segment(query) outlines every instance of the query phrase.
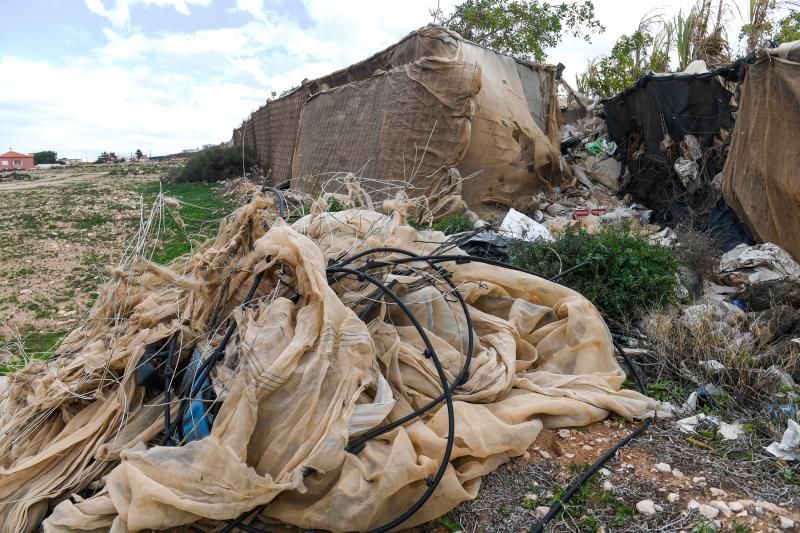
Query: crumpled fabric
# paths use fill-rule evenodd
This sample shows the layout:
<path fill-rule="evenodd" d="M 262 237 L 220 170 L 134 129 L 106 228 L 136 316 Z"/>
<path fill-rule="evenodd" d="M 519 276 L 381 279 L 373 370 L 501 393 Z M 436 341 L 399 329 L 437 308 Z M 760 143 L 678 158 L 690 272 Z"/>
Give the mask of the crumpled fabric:
<path fill-rule="evenodd" d="M 382 300 L 364 321 L 358 316 L 375 291 L 353 279 L 330 284 L 325 268 L 328 262 L 377 246 L 398 246 L 420 255 L 433 252 L 445 235 L 405 226 L 401 209 L 388 216 L 366 210 L 311 214 L 291 226 L 265 219 L 265 199 L 259 195 L 221 228 L 218 239 L 169 267 L 143 269 L 123 275 L 105 288 L 86 325 L 66 339 L 69 352 L 10 383 L 12 404 L 28 407 L 27 416 L 39 416 L 40 437 L 17 450 L 4 448 L 0 485 L 0 523 L 3 531 L 34 531 L 41 520 L 45 532 L 165 530 L 196 522 L 232 519 L 262 504 L 257 520 L 279 520 L 296 526 L 334 531 L 363 531 L 386 524 L 415 503 L 440 465 L 447 437 L 448 417 L 444 404 L 369 442 L 359 454 L 344 450 L 353 435 L 404 416 L 439 395 L 442 388 L 419 334 L 397 307 Z M 477 495 L 481 478 L 532 445 L 543 428 L 587 425 L 615 412 L 629 419 L 646 415 L 656 404 L 635 391 L 619 389 L 626 376 L 614 358 L 610 334 L 596 308 L 577 292 L 534 276 L 478 263 L 444 264 L 469 307 L 476 344 L 466 382 L 454 391 L 455 445 L 444 477 L 430 500 L 402 526 L 424 524 Z M 206 354 L 220 342 L 209 326 L 228 316 L 235 320 L 236 332 L 212 375 L 220 406 L 209 437 L 180 446 L 154 445 L 163 427 L 159 397 L 149 398 L 130 378 L 148 340 L 168 338 L 179 327 L 183 340 L 182 359 L 188 356 L 193 338 Z M 466 360 L 466 323 L 460 305 L 427 282 L 418 263 L 413 269 L 383 274 L 425 329 L 451 383 Z M 21 437 L 27 417 L 2 415 L 2 434 Z M 253 305 L 238 308 L 256 273 L 266 272 Z M 107 311 L 114 305 L 115 323 L 91 321 Z"/>

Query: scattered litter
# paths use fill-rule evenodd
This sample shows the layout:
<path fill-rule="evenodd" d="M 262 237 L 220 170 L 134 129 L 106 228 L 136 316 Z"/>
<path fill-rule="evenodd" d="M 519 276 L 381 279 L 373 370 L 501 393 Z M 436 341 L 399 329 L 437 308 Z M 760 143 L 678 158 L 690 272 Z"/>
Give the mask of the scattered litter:
<path fill-rule="evenodd" d="M 692 193 L 698 189 L 699 185 L 698 181 L 699 173 L 699 167 L 696 161 L 685 159 L 681 157 L 677 159 L 674 165 L 675 170 L 680 180 L 687 192 Z"/>
<path fill-rule="evenodd" d="M 586 143 L 586 149 L 593 155 L 598 155 L 603 153 L 609 156 L 613 155 L 617 148 L 617 144 L 612 141 L 609 142 L 604 136 L 593 141 Z"/>
<path fill-rule="evenodd" d="M 554 240 L 550 232 L 546 227 L 520 212 L 511 208 L 505 216 L 500 226 L 500 231 L 511 237 L 528 241 L 533 241 L 539 239 L 550 241 Z"/>
<path fill-rule="evenodd" d="M 719 425 L 718 434 L 725 440 L 736 440 L 744 434 L 744 429 L 742 423 L 736 422 L 731 424 L 721 421 Z"/>
<path fill-rule="evenodd" d="M 783 249 L 772 243 L 766 243 L 750 246 L 743 244 L 737 246 L 722 256 L 719 264 L 720 276 L 728 285 L 735 286 L 760 282 L 788 279 L 794 281 L 800 281 L 800 265 Z"/>
<path fill-rule="evenodd" d="M 765 449 L 777 458 L 789 461 L 797 461 L 800 454 L 798 447 L 800 444 L 800 425 L 790 418 L 787 423 L 787 428 L 784 433 L 780 443 L 774 442 Z"/>

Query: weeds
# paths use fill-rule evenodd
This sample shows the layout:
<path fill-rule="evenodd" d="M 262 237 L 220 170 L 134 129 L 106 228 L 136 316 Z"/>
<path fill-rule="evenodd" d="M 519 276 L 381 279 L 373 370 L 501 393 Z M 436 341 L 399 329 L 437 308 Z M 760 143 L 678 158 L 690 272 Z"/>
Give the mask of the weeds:
<path fill-rule="evenodd" d="M 639 234 L 627 223 L 603 224 L 597 234 L 590 234 L 583 228 L 568 227 L 551 242 L 538 240 L 532 242 L 516 241 L 508 248 L 512 264 L 534 272 L 543 277 L 549 277 L 588 261 L 587 265 L 567 275 L 560 282 L 581 293 L 611 318 L 624 322 L 640 317 L 644 311 L 657 304 L 666 304 L 676 300 L 678 263 L 668 248 L 650 243 L 645 236 Z"/>
<path fill-rule="evenodd" d="M 251 148 L 233 147 L 224 147 L 218 146 L 203 150 L 191 156 L 189 160 L 184 167 L 170 171 L 170 179 L 176 183 L 211 182 L 220 181 L 238 176 L 249 171 L 256 165 L 255 155 Z"/>

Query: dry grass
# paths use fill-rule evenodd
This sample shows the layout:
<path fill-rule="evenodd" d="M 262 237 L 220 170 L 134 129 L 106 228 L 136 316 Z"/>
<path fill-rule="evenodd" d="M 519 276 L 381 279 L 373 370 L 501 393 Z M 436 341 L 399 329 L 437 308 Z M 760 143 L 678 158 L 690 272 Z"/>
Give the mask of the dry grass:
<path fill-rule="evenodd" d="M 705 306 L 692 306 L 679 311 L 675 308 L 668 308 L 651 314 L 646 323 L 646 334 L 652 349 L 651 374 L 668 377 L 683 383 L 699 386 L 709 383 L 723 387 L 737 403 L 751 406 L 757 404 L 759 400 L 768 400 L 781 388 L 779 374 L 766 370 L 773 366 L 790 373 L 800 366 L 800 350 L 790 349 L 780 352 L 772 352 L 769 358 L 762 357 L 767 351 L 767 347 L 759 345 L 745 322 L 746 314 L 730 306 L 718 303 Z"/>

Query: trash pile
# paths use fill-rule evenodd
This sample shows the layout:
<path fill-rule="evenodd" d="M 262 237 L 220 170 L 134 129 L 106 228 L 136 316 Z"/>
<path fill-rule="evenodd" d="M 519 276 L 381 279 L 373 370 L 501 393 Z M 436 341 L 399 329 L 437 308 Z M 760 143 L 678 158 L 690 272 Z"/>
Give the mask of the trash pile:
<path fill-rule="evenodd" d="M 260 531 L 278 522 L 333 531 L 386 530 L 423 523 L 476 496 L 482 476 L 529 448 L 543 428 L 581 426 L 603 419 L 612 411 L 629 419 L 646 415 L 656 403 L 635 391 L 620 389 L 626 375 L 614 359 L 611 335 L 593 304 L 571 289 L 492 261 L 468 256 L 435 231 L 419 231 L 405 224 L 410 206 L 398 199 L 383 203 L 388 216 L 366 208 L 330 213 L 318 206 L 291 226 L 278 217 L 273 193 L 259 194 L 221 223 L 218 236 L 166 267 L 141 259 L 116 270 L 85 320 L 64 339 L 51 361 L 36 361 L 0 381 L 0 517 L 3 531 L 28 532 L 43 527 L 44 532 L 169 530 L 189 523 L 205 529 Z M 277 193 L 281 213 L 286 206 Z"/>

